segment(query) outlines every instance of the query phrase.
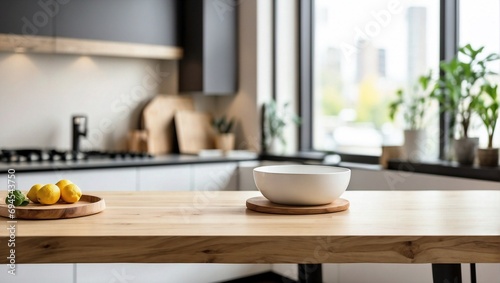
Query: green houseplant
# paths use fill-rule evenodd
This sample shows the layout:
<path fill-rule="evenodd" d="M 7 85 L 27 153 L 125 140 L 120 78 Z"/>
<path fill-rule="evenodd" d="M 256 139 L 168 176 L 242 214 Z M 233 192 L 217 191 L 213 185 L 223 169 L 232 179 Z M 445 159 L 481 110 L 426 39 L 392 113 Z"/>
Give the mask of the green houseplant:
<path fill-rule="evenodd" d="M 418 161 L 423 159 L 425 155 L 425 149 L 426 133 L 424 127 L 425 118 L 430 100 L 429 95 L 435 85 L 436 84 L 432 84 L 432 72 L 430 72 L 426 75 L 420 76 L 413 92 L 410 94 L 405 95 L 403 89 L 398 89 L 396 93 L 396 99 L 389 104 L 389 116 L 390 120 L 394 121 L 398 113 L 402 114 L 405 126 L 404 133 L 404 143 L 403 147 L 406 157 L 413 161 Z"/>
<path fill-rule="evenodd" d="M 235 138 L 234 133 L 230 133 L 234 125 L 234 119 L 229 119 L 225 116 L 221 116 L 220 118 L 214 118 L 212 121 L 212 125 L 216 133 L 215 136 L 215 148 L 225 151 L 233 150 L 234 148 Z"/>
<path fill-rule="evenodd" d="M 281 150 L 279 148 L 280 144 L 283 151 L 286 145 L 286 140 L 284 136 L 284 129 L 290 121 L 296 125 L 300 125 L 301 121 L 300 117 L 296 115 L 288 109 L 290 103 L 284 103 L 282 107 L 278 107 L 278 106 L 275 100 L 272 100 L 264 104 L 263 113 L 263 148 L 264 152 L 273 153 L 277 153 Z"/>
<path fill-rule="evenodd" d="M 475 111 L 474 103 L 481 91 L 482 86 L 487 83 L 487 76 L 493 73 L 487 67 L 488 63 L 499 59 L 499 55 L 493 53 L 483 57 L 484 46 L 475 50 L 469 43 L 459 49 L 458 55 L 448 62 L 442 61 L 440 67 L 443 74 L 438 81 L 438 85 L 433 91 L 432 96 L 440 102 L 443 111 L 450 113 L 449 131 L 452 136 L 457 131 L 459 138 L 454 140 L 453 146 L 455 150 L 455 155 L 459 164 L 469 165 L 473 163 L 478 145 L 479 138 L 469 138 L 469 130 L 472 116 Z"/>
<path fill-rule="evenodd" d="M 498 148 L 493 148 L 493 138 L 499 117 L 499 113 L 500 103 L 498 97 L 498 85 L 485 84 L 483 85 L 481 94 L 474 100 L 473 106 L 476 112 L 481 119 L 486 129 L 488 136 L 488 144 L 486 149 L 479 148 L 477 152 L 480 166 L 485 166 L 494 167 L 498 166 L 498 157 L 499 153 Z"/>
<path fill-rule="evenodd" d="M 405 95 L 403 89 L 398 89 L 396 93 L 396 99 L 389 104 L 389 116 L 392 121 L 394 121 L 399 110 L 402 111 L 406 129 L 415 130 L 422 129 L 424 122 L 424 118 L 429 101 L 428 90 L 431 86 L 432 74 L 430 71 L 429 74 L 419 77 L 417 86 L 415 88 L 414 94 L 409 96 Z"/>

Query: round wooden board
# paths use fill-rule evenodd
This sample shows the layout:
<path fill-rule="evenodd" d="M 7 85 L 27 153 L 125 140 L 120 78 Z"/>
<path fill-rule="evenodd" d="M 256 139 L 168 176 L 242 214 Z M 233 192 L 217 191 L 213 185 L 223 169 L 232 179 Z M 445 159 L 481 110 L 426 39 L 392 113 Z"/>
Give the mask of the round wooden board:
<path fill-rule="evenodd" d="M 277 214 L 301 215 L 312 214 L 317 214 L 338 212 L 343 211 L 348 209 L 350 204 L 348 200 L 340 198 L 336 200 L 329 204 L 324 205 L 312 206 L 294 206 L 277 204 L 269 201 L 269 200 L 262 196 L 250 198 L 246 201 L 246 205 L 248 209 L 259 212 Z"/>
<path fill-rule="evenodd" d="M 17 206 L 15 209 L 16 219 L 59 219 L 72 218 L 86 216 L 98 213 L 104 210 L 106 206 L 104 199 L 96 196 L 88 195 L 83 195 L 78 202 L 71 204 L 58 203 L 53 205 L 44 205 L 31 203 L 26 206 Z M 6 205 L 2 199 L 3 204 L 0 204 L 0 216 L 10 218 L 10 215 L 7 204 Z"/>

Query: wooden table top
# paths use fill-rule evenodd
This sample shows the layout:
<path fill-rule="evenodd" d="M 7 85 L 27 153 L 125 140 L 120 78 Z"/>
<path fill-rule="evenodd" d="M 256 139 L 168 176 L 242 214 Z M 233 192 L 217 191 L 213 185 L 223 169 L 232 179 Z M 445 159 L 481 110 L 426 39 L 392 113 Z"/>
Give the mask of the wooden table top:
<path fill-rule="evenodd" d="M 343 263 L 358 262 L 401 263 L 454 263 L 483 262 L 500 263 L 500 191 L 348 191 L 342 196 L 351 202 L 350 208 L 343 212 L 313 215 L 276 215 L 259 213 L 245 209 L 245 200 L 251 197 L 260 196 L 260 192 L 238 192 L 197 191 L 193 192 L 100 192 L 88 193 L 105 198 L 107 208 L 103 213 L 79 218 L 55 220 L 18 220 L 16 226 L 16 263 L 89 263 L 94 262 L 195 263 Z M 0 229 L 0 255 L 8 254 L 8 229 Z M 6 256 L 0 256 L 0 263 L 7 263 Z"/>

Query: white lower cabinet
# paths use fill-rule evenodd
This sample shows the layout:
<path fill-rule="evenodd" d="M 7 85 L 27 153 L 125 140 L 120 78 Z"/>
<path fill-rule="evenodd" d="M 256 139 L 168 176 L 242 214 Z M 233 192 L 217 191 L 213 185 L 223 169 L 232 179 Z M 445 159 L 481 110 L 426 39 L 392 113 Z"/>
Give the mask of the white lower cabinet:
<path fill-rule="evenodd" d="M 257 167 L 261 166 L 262 162 L 256 161 L 242 161 L 244 162 L 239 162 L 238 167 L 238 190 L 245 191 L 257 191 L 258 189 L 255 184 L 253 177 L 253 169 Z"/>
<path fill-rule="evenodd" d="M 7 272 L 8 268 L 6 264 L 2 264 L 0 268 L 0 282 L 11 283 L 26 283 L 30 282 L 43 283 L 64 283 L 73 282 L 74 278 L 74 264 L 16 264 L 16 275 L 11 275 Z"/>
<path fill-rule="evenodd" d="M 61 179 L 69 179 L 80 187 L 84 192 L 95 191 L 132 191 L 136 190 L 137 184 L 137 168 L 107 168 L 105 169 L 71 170 L 38 172 L 20 172 L 16 173 L 16 177 L 18 188 L 23 191 L 27 191 L 34 184 L 38 183 L 42 184 L 51 183 L 55 183 Z"/>
<path fill-rule="evenodd" d="M 192 165 L 177 165 L 175 166 L 164 166 L 142 167 L 138 167 L 138 191 L 182 191 L 191 190 L 192 184 Z"/>
<path fill-rule="evenodd" d="M 289 165 L 298 164 L 300 163 L 289 162 L 267 161 L 243 161 L 238 163 L 238 182 L 237 189 L 243 191 L 257 191 L 258 189 L 256 186 L 253 176 L 253 169 L 261 166 L 280 165 Z"/>
<path fill-rule="evenodd" d="M 342 283 L 373 282 L 396 283 L 404 282 L 407 283 L 433 283 L 432 276 L 432 271 L 431 264 L 339 264 L 337 269 L 338 273 L 333 272 L 325 275 L 330 275 L 330 278 L 335 279 Z"/>
<path fill-rule="evenodd" d="M 397 190 L 401 191 L 406 190 L 471 190 L 477 189 L 486 190 L 500 190 L 500 183 L 496 181 L 488 181 L 446 176 L 434 175 L 422 173 L 388 170 L 351 169 L 351 178 L 347 190 Z"/>
<path fill-rule="evenodd" d="M 487 282 L 500 282 L 500 264 L 476 264 L 476 269 L 477 281 L 478 283 Z"/>
<path fill-rule="evenodd" d="M 237 172 L 238 164 L 235 162 L 229 162 L 227 163 L 219 163 L 201 164 L 197 164 L 193 165 L 193 190 L 200 191 L 234 190 L 238 190 L 238 176 Z"/>
<path fill-rule="evenodd" d="M 140 283 L 144 282 L 153 283 L 206 283 L 219 282 L 269 271 L 271 268 L 269 264 L 255 264 L 250 265 L 244 264 L 233 264 L 229 265 L 223 264 L 78 264 L 76 270 L 76 283 Z"/>

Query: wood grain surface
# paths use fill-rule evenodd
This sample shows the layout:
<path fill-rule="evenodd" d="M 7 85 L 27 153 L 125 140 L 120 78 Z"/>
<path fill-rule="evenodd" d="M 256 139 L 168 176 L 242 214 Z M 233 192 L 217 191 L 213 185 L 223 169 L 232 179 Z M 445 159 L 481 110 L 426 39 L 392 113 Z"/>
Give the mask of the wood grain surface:
<path fill-rule="evenodd" d="M 278 204 L 271 202 L 263 196 L 249 198 L 246 202 L 246 207 L 251 210 L 264 213 L 279 214 L 301 215 L 314 214 L 330 213 L 342 211 L 347 210 L 349 206 L 349 201 L 341 198 L 334 200 L 331 204 L 312 206 L 294 206 Z"/>
<path fill-rule="evenodd" d="M 82 39 L 59 37 L 40 36 L 7 34 L 0 34 L 0 51 L 14 52 L 43 53 L 66 54 L 104 56 L 139 58 L 145 58 L 171 60 L 177 60 L 182 58 L 183 54 L 183 49 L 176 46 L 168 46 L 145 44 L 123 42 Z"/>
<path fill-rule="evenodd" d="M 260 196 L 259 192 L 196 191 L 186 192 L 94 192 L 106 200 L 107 209 L 101 213 L 86 217 L 58 220 L 18 220 L 16 224 L 16 263 L 109 263 L 113 262 L 178 263 L 354 263 L 458 263 L 477 262 L 500 263 L 500 191 L 347 191 L 341 196 L 351 202 L 348 210 L 332 214 L 292 215 L 264 214 L 246 209 L 245 203 L 248 198 Z M 7 263 L 9 230 L 0 228 L 0 256 L 0 263 Z"/>
<path fill-rule="evenodd" d="M 15 212 L 16 219 L 32 219 L 36 220 L 57 219 L 62 219 L 87 216 L 101 212 L 105 209 L 105 201 L 100 197 L 89 195 L 82 195 L 81 199 L 77 202 L 72 204 L 59 203 L 52 205 L 46 205 L 30 203 L 29 205 L 25 206 L 16 207 Z M 10 217 L 9 209 L 2 198 L 0 206 L 0 216 L 8 218 Z"/>
<path fill-rule="evenodd" d="M 46 36 L 19 35 L 13 34 L 0 34 L 0 51 L 13 52 L 22 52 L 45 53 L 55 53 L 55 41 L 54 37 Z"/>
<path fill-rule="evenodd" d="M 204 149 L 214 149 L 214 132 L 211 125 L 211 115 L 194 111 L 184 110 L 182 111 L 177 111 L 175 115 L 175 123 L 180 153 L 187 154 L 197 154 Z"/>
<path fill-rule="evenodd" d="M 56 37 L 54 40 L 55 42 L 55 53 L 60 54 L 80 54 L 98 56 L 108 56 L 134 58 L 145 58 L 171 60 L 178 60 L 182 58 L 183 54 L 182 48 L 174 46 L 167 46 L 147 44 L 133 43 L 112 41 L 96 40 Z"/>

